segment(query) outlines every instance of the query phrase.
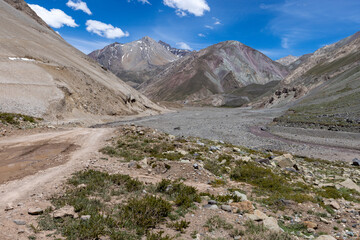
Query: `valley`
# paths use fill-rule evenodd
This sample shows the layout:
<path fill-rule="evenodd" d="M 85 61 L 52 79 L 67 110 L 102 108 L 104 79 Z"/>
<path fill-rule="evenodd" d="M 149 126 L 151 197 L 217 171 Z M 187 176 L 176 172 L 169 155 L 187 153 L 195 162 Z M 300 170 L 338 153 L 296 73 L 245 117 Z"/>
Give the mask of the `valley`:
<path fill-rule="evenodd" d="M 0 240 L 183 240 L 359 240 L 360 233 L 360 31 L 327 45 L 325 40 L 306 49 L 320 49 L 293 56 L 293 39 L 279 38 L 280 51 L 257 50 L 222 33 L 219 41 L 191 45 L 171 37 L 173 29 L 165 35 L 156 27 L 134 34 L 109 24 L 87 18 L 91 15 L 96 19 L 106 4 L 91 12 L 86 2 L 68 0 L 66 12 L 55 8 L 47 9 L 35 4 L 28 4 L 23 0 L 0 0 Z M 165 14 L 163 9 L 157 9 L 151 20 L 167 16 L 162 25 L 169 25 L 174 14 L 177 18 L 176 22 L 199 19 L 210 10 L 206 0 L 167 0 L 159 3 L 176 11 Z M 141 29 L 141 10 L 154 6 L 147 0 L 113 2 L 137 10 L 124 18 L 130 27 L 132 14 L 136 15 L 136 29 Z M 200 22 L 205 30 L 193 35 L 204 41 L 219 28 L 225 27 L 225 21 L 211 15 L 211 23 Z M 82 28 L 88 39 L 74 39 L 53 29 L 69 27 L 67 34 Z M 90 46 L 86 54 L 69 44 L 65 39 Z M 260 5 L 255 8 L 263 12 L 276 6 Z M 277 52 L 286 57 L 276 60 L 267 56 Z M 274 34 L 258 41 L 271 42 Z M 157 40 L 145 35 L 152 31 Z M 76 21 L 68 14 L 75 10 Z M 200 9 L 187 10 L 188 4 Z M 270 27 L 264 27 L 258 32 L 266 32 Z M 123 17 L 116 11 L 116 19 Z M 107 18 L 114 13 L 106 11 Z M 131 40 L 119 42 L 123 37 Z"/>

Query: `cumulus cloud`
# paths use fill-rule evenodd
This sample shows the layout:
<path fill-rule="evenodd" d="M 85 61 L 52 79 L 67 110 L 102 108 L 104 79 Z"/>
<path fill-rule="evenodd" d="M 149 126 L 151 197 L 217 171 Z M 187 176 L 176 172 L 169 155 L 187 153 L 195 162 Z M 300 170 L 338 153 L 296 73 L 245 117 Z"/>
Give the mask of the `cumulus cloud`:
<path fill-rule="evenodd" d="M 38 5 L 34 4 L 29 4 L 29 7 L 41 18 L 50 26 L 54 28 L 60 28 L 64 26 L 65 25 L 71 27 L 78 27 L 78 25 L 76 24 L 74 19 L 63 12 L 62 10 L 58 9 L 51 9 L 50 11 Z"/>
<path fill-rule="evenodd" d="M 74 0 L 70 0 L 65 4 L 69 7 L 75 10 L 80 10 L 88 14 L 88 15 L 92 15 L 92 13 L 88 7 L 86 2 L 80 1 L 82 0 L 78 0 L 72 1 Z"/>
<path fill-rule="evenodd" d="M 129 34 L 128 32 L 124 32 L 119 28 L 115 27 L 110 24 L 106 24 L 99 21 L 93 20 L 88 20 L 86 23 L 87 28 L 85 29 L 89 32 L 94 33 L 100 36 L 110 39 L 120 38 L 129 36 Z"/>
<path fill-rule="evenodd" d="M 188 13 L 192 14 L 196 16 L 203 16 L 206 11 L 210 11 L 210 8 L 206 1 L 207 0 L 163 0 L 163 4 L 172 8 L 176 9 L 176 14 L 179 16 L 184 16 Z"/>
<path fill-rule="evenodd" d="M 187 44 L 183 42 L 178 42 L 180 43 L 176 43 L 176 44 L 180 49 L 191 50 L 193 49 Z"/>

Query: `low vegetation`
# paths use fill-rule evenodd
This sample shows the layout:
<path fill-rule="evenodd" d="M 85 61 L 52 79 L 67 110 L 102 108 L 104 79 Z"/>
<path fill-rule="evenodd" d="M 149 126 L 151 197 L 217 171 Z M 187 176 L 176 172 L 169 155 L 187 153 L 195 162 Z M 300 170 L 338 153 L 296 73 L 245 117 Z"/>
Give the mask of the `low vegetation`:
<path fill-rule="evenodd" d="M 20 114 L 10 113 L 1 113 L 0 111 L 0 122 L 4 124 L 17 125 L 18 125 L 22 122 L 37 123 L 35 122 L 40 121 L 43 119 L 39 118 L 35 118 L 30 116 Z"/>

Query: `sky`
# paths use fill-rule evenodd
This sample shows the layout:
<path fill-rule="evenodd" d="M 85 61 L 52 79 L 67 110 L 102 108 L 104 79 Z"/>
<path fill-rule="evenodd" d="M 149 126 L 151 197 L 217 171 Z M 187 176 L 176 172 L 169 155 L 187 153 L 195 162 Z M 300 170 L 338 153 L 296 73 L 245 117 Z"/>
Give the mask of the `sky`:
<path fill-rule="evenodd" d="M 193 50 L 199 50 L 220 42 L 230 40 L 236 40 L 262 52 L 274 60 L 289 55 L 300 56 L 304 54 L 313 52 L 326 45 L 331 44 L 360 31 L 360 0 L 354 0 L 100 0 L 27 0 L 28 5 L 68 42 L 80 50 L 87 54 L 114 42 L 126 43 L 140 39 L 145 36 L 164 41 L 177 48 Z"/>

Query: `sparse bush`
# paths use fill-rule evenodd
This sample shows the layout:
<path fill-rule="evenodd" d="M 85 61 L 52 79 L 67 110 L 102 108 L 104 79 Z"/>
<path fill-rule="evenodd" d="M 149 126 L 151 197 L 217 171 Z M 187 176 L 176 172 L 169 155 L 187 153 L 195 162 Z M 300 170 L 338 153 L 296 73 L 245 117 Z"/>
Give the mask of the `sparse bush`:
<path fill-rule="evenodd" d="M 209 229 L 209 232 L 213 232 L 216 229 L 220 229 L 229 230 L 233 229 L 233 225 L 230 225 L 232 224 L 226 222 L 226 220 L 217 215 L 212 217 L 211 217 L 207 220 L 205 225 L 203 226 L 206 227 Z"/>

